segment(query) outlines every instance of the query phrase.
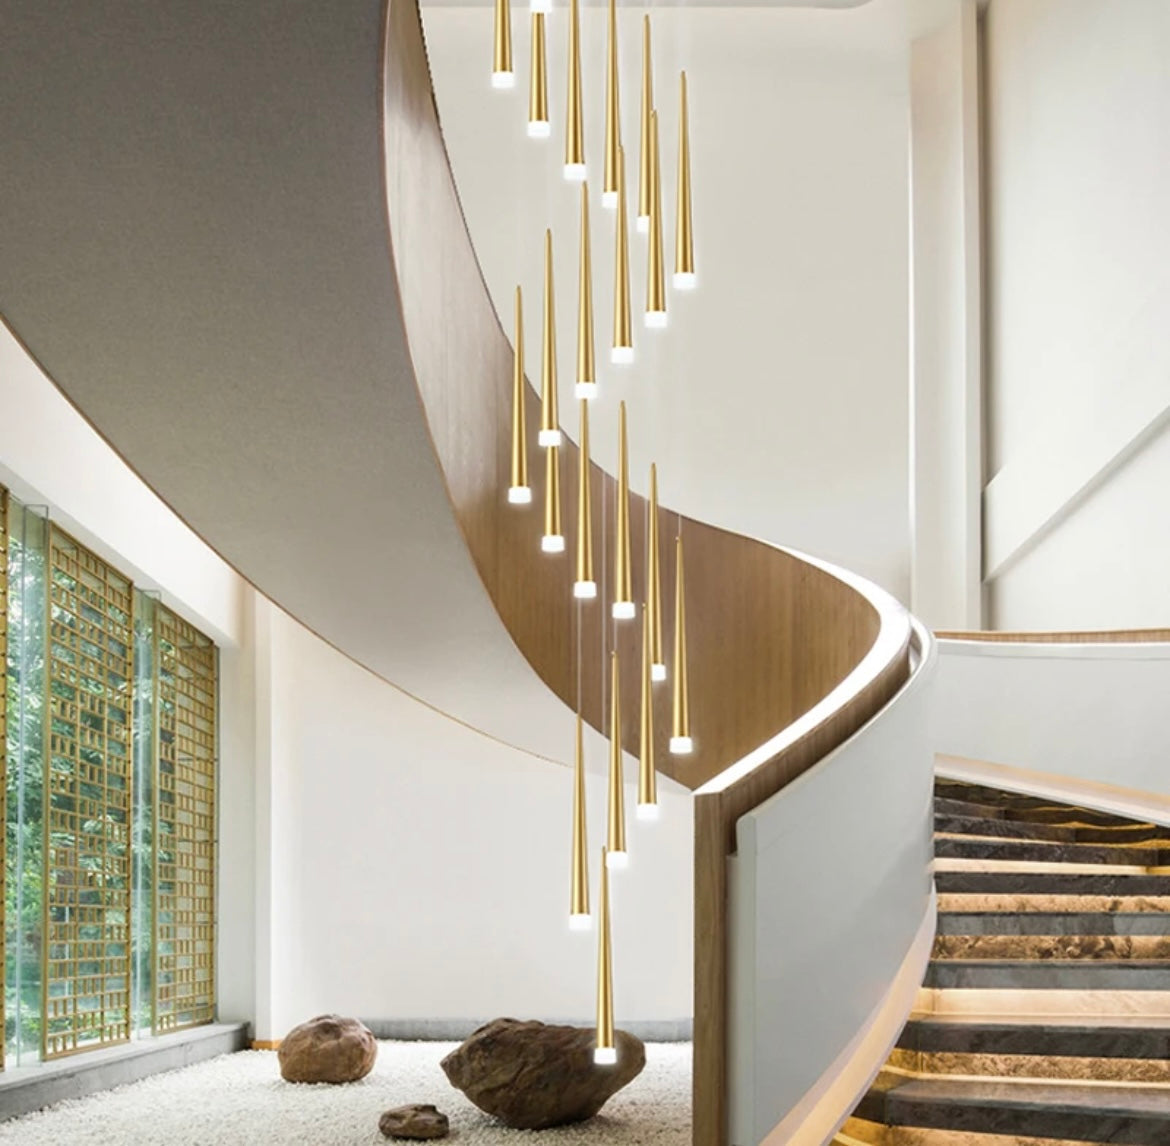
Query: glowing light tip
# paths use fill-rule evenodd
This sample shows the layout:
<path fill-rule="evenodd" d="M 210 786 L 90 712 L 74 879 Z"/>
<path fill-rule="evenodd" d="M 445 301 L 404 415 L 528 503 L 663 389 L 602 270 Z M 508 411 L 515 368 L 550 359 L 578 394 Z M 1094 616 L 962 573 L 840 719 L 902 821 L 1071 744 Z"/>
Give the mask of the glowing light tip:
<path fill-rule="evenodd" d="M 493 89 L 500 90 L 509 90 L 515 87 L 515 72 L 492 72 L 491 82 Z"/>
<path fill-rule="evenodd" d="M 544 553 L 562 553 L 565 549 L 565 539 L 563 535 L 543 535 L 541 541 L 541 548 Z"/>
<path fill-rule="evenodd" d="M 650 822 L 658 821 L 660 817 L 660 808 L 658 804 L 645 804 L 639 803 L 636 808 L 636 818 L 641 821 Z"/>
<path fill-rule="evenodd" d="M 594 1062 L 598 1065 L 613 1065 L 617 1063 L 617 1052 L 615 1047 L 599 1047 L 594 1049 Z"/>
<path fill-rule="evenodd" d="M 611 348 L 611 363 L 618 365 L 627 365 L 634 363 L 634 350 L 632 346 L 616 346 Z"/>
<path fill-rule="evenodd" d="M 560 446 L 562 442 L 562 435 L 558 428 L 553 430 L 540 430 L 538 436 L 538 445 L 546 448 L 556 446 Z"/>
<path fill-rule="evenodd" d="M 643 234 L 648 234 L 650 229 L 650 216 L 639 216 L 636 219 L 636 232 Z"/>
<path fill-rule="evenodd" d="M 606 855 L 606 863 L 608 868 L 613 869 L 624 869 L 628 867 L 629 863 L 629 857 L 627 852 L 623 851 L 608 851 Z"/>
<path fill-rule="evenodd" d="M 587 177 L 587 169 L 585 164 L 569 163 L 564 165 L 564 179 L 571 182 L 584 182 Z"/>
<path fill-rule="evenodd" d="M 611 612 L 614 619 L 621 620 L 633 619 L 636 615 L 636 605 L 631 601 L 615 601 L 612 606 Z"/>
<path fill-rule="evenodd" d="M 653 329 L 662 329 L 666 327 L 668 322 L 667 311 L 646 311 L 644 317 L 645 327 Z"/>
<path fill-rule="evenodd" d="M 597 396 L 598 390 L 598 384 L 595 382 L 577 382 L 575 385 L 575 395 L 576 399 L 591 400 Z"/>
<path fill-rule="evenodd" d="M 651 677 L 652 681 L 659 682 L 667 680 L 667 668 L 665 664 L 654 663 L 651 667 Z"/>
<path fill-rule="evenodd" d="M 570 930 L 577 931 L 586 931 L 591 930 L 592 924 L 591 916 L 587 914 L 571 914 L 569 918 L 569 924 Z"/>
<path fill-rule="evenodd" d="M 697 275 L 693 272 L 675 272 L 673 276 L 673 284 L 676 289 L 683 290 L 692 290 L 696 288 L 697 284 Z"/>
<path fill-rule="evenodd" d="M 530 487 L 526 486 L 515 486 L 509 488 L 507 497 L 509 504 L 521 505 L 530 504 L 532 500 L 532 491 Z"/>
<path fill-rule="evenodd" d="M 682 755 L 690 754 L 693 750 L 693 742 L 692 738 L 688 736 L 682 737 L 671 737 L 669 745 L 669 750 L 671 754 Z"/>
<path fill-rule="evenodd" d="M 617 190 L 611 191 L 603 191 L 601 198 L 602 206 L 607 209 L 617 209 L 619 202 L 619 196 Z"/>
<path fill-rule="evenodd" d="M 527 125 L 527 133 L 530 138 L 537 139 L 548 139 L 551 135 L 551 125 L 549 121 L 543 120 L 529 121 Z"/>
<path fill-rule="evenodd" d="M 580 599 L 594 599 L 597 595 L 597 587 L 596 582 L 590 581 L 576 581 L 573 587 L 573 597 Z"/>

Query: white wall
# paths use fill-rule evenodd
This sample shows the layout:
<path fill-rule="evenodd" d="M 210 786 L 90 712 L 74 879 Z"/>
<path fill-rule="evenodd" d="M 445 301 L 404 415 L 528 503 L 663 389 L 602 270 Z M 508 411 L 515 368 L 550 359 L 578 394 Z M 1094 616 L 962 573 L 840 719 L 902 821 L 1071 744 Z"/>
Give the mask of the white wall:
<path fill-rule="evenodd" d="M 987 22 L 988 210 L 988 456 L 991 480 L 985 495 L 987 561 L 992 623 L 999 628 L 1131 627 L 1167 624 L 1170 552 L 1162 509 L 1170 471 L 1170 342 L 1165 335 L 1170 302 L 1170 113 L 1170 6 L 1159 0 L 992 0 Z"/>
<path fill-rule="evenodd" d="M 903 0 L 874 0 L 849 12 L 709 7 L 654 10 L 656 93 L 661 125 L 668 273 L 672 265 L 678 70 L 687 68 L 691 114 L 696 260 L 701 288 L 691 295 L 669 294 L 670 330 L 649 335 L 635 314 L 637 364 L 619 377 L 607 361 L 612 331 L 612 214 L 601 209 L 595 184 L 592 217 L 596 333 L 602 389 L 591 429 L 595 458 L 613 472 L 617 397 L 629 403 L 632 483 L 644 491 L 649 461 L 658 460 L 662 500 L 695 516 L 828 558 L 873 579 L 905 600 L 909 589 L 908 431 L 907 18 Z M 447 144 L 484 276 L 510 334 L 514 285 L 522 283 L 527 301 L 526 355 L 531 379 L 538 381 L 543 232 L 554 230 L 562 422 L 574 437 L 578 420 L 572 394 L 575 360 L 579 191 L 562 180 L 566 17 L 562 7 L 552 15 L 549 36 L 552 139 L 542 144 L 526 139 L 529 26 L 526 5 L 513 4 L 516 91 L 490 90 L 492 7 L 424 7 L 428 51 Z M 603 135 L 604 8 L 583 8 L 585 126 L 589 161 L 599 170 Z M 623 139 L 630 171 L 638 148 L 641 7 L 620 13 Z M 644 305 L 645 239 L 632 235 L 634 303 Z"/>
<path fill-rule="evenodd" d="M 980 179 L 978 131 L 978 40 L 976 0 L 961 0 L 943 24 L 911 44 L 911 206 L 913 251 L 912 302 L 912 542 L 911 603 L 916 615 L 933 628 L 981 628 L 982 370 Z"/>
<path fill-rule="evenodd" d="M 219 641 L 221 650 L 220 850 L 218 984 L 220 1017 L 254 1021 L 254 1037 L 271 1040 L 313 1013 L 337 1009 L 368 1018 L 490 1018 L 499 1014 L 589 1020 L 593 1010 L 595 936 L 567 932 L 570 771 L 497 742 L 437 712 L 355 665 L 250 588 L 155 497 L 74 410 L 0 324 L 0 480 L 25 502 L 48 505 L 53 518 Z M 633 866 L 614 880 L 616 990 L 619 1019 L 687 1019 L 691 1012 L 692 797 L 667 779 L 659 778 L 665 818 L 653 828 L 631 823 Z M 591 840 L 599 851 L 604 829 L 604 761 L 593 760 L 589 784 Z"/>
<path fill-rule="evenodd" d="M 1115 802 L 1133 791 L 1160 795 L 1160 819 L 1170 815 L 1170 780 L 1164 764 L 1170 753 L 1170 728 L 1164 718 L 1165 698 L 1170 688 L 1170 644 L 1024 644 L 971 641 L 941 641 L 936 700 L 937 749 L 941 754 L 1075 782 L 1077 801 L 1144 818 L 1159 814 L 1158 807 L 1127 809 Z M 984 782 L 1012 787 L 1011 777 L 987 776 Z"/>
<path fill-rule="evenodd" d="M 568 932 L 571 772 L 499 745 L 398 693 L 337 653 L 277 610 L 270 610 L 272 747 L 273 1010 L 261 1038 L 276 1037 L 308 1015 L 331 1009 L 372 1018 L 488 1018 L 503 1014 L 589 1020 L 594 1013 L 596 935 Z M 691 797 L 664 780 L 662 821 L 652 826 L 630 821 L 631 867 L 612 879 L 617 1016 L 621 1021 L 686 1018 L 691 1014 Z M 596 896 L 597 858 L 604 836 L 605 779 L 591 774 L 588 790 L 593 891 Z M 631 812 L 635 789 L 626 788 Z"/>

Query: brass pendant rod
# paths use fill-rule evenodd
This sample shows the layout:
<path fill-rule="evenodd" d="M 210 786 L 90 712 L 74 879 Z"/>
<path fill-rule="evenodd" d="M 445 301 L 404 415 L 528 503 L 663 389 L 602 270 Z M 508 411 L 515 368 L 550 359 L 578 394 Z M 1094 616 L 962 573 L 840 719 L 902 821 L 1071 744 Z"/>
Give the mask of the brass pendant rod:
<path fill-rule="evenodd" d="M 588 183 L 583 183 L 581 189 L 579 267 L 579 300 L 578 315 L 576 397 L 590 400 L 596 396 L 597 387 L 596 375 L 592 291 L 591 248 L 588 200 Z"/>
<path fill-rule="evenodd" d="M 610 208 L 616 206 L 619 188 L 618 151 L 621 144 L 619 85 L 618 37 L 616 11 L 616 0 L 609 0 L 608 24 L 604 167 L 602 198 L 603 205 Z"/>
<path fill-rule="evenodd" d="M 593 564 L 593 530 L 590 481 L 591 473 L 589 417 L 589 403 L 582 399 L 579 404 L 580 418 L 578 485 L 578 501 L 576 575 L 574 586 L 574 596 L 583 599 L 593 599 L 597 592 Z"/>
<path fill-rule="evenodd" d="M 615 534 L 614 595 L 611 613 L 614 618 L 620 620 L 629 619 L 635 616 L 635 608 L 632 596 L 629 505 L 628 441 L 626 405 L 623 400 L 619 405 L 619 462 L 617 504 L 615 518 Z"/>
<path fill-rule="evenodd" d="M 607 838 L 609 862 L 612 866 L 618 866 L 626 860 L 626 833 L 624 803 L 624 776 L 621 731 L 621 713 L 619 666 L 617 652 L 613 651 L 611 655 L 610 744 Z"/>
<path fill-rule="evenodd" d="M 590 914 L 588 869 L 587 864 L 587 829 L 585 771 L 582 716 L 578 714 L 576 720 L 572 851 L 572 875 L 570 909 L 570 919 L 587 921 Z"/>
<path fill-rule="evenodd" d="M 533 12 L 531 19 L 531 43 L 529 109 L 527 134 L 531 137 L 540 139 L 547 138 L 551 135 L 548 101 L 546 31 L 546 18 L 544 12 Z"/>
<path fill-rule="evenodd" d="M 583 180 L 586 176 L 581 77 L 580 28 L 579 0 L 571 0 L 568 47 L 568 88 L 566 110 L 566 127 L 564 161 L 564 174 L 567 179 Z"/>
<path fill-rule="evenodd" d="M 672 733 L 669 750 L 674 754 L 688 754 L 693 747 L 690 729 L 687 671 L 684 556 L 681 535 L 676 540 L 675 623 L 672 707 Z"/>
<path fill-rule="evenodd" d="M 508 500 L 514 504 L 528 504 L 531 500 L 531 491 L 528 482 L 527 443 L 525 408 L 524 336 L 521 286 L 517 286 L 515 293 L 515 321 L 512 405 L 511 472 Z"/>
<path fill-rule="evenodd" d="M 501 89 L 511 89 L 515 82 L 512 58 L 512 46 L 510 0 L 495 0 L 495 15 L 492 83 L 494 87 Z"/>
<path fill-rule="evenodd" d="M 648 231 L 651 212 L 651 116 L 654 109 L 651 49 L 651 25 L 649 14 L 643 17 L 643 39 L 640 152 L 637 219 L 638 231 Z"/>
<path fill-rule="evenodd" d="M 688 96 L 686 71 L 680 73 L 680 113 L 676 211 L 676 228 L 674 286 L 680 289 L 692 289 L 696 284 L 693 241 Z"/>
<path fill-rule="evenodd" d="M 542 399 L 539 444 L 545 447 L 561 445 L 561 433 L 559 426 L 557 378 L 555 309 L 552 241 L 551 230 L 546 229 L 545 250 L 544 303 L 542 341 Z"/>
<path fill-rule="evenodd" d="M 647 609 L 649 613 L 650 636 L 651 672 L 653 680 L 665 680 L 667 675 L 662 636 L 662 606 L 658 492 L 656 464 L 652 463 L 650 469 L 649 517 L 647 531 L 648 542 L 647 579 Z"/>

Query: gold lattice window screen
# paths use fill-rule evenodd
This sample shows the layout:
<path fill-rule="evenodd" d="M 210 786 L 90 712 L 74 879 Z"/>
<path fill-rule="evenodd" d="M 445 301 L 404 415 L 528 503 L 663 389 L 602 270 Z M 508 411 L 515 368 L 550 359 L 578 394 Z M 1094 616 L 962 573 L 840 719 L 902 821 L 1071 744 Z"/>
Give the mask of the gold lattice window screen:
<path fill-rule="evenodd" d="M 217 650 L 212 641 L 168 609 L 158 607 L 155 626 L 157 678 L 157 770 L 155 784 L 155 1030 L 162 1033 L 210 1021 L 214 1018 L 216 757 L 216 690 Z"/>
<path fill-rule="evenodd" d="M 7 742 L 7 614 L 8 520 L 8 491 L 0 486 L 0 969 L 5 967 L 4 949 L 7 924 L 5 913 L 7 898 L 5 853 L 7 826 L 6 794 L 7 790 L 6 748 Z M 4 1065 L 6 1021 L 4 984 L 0 981 L 0 1070 Z"/>
<path fill-rule="evenodd" d="M 131 854 L 130 850 L 131 783 L 132 587 L 130 582 L 55 526 L 50 530 L 46 733 L 49 747 L 46 801 L 46 856 L 43 1056 L 49 1058 L 128 1040 L 129 1033 Z"/>

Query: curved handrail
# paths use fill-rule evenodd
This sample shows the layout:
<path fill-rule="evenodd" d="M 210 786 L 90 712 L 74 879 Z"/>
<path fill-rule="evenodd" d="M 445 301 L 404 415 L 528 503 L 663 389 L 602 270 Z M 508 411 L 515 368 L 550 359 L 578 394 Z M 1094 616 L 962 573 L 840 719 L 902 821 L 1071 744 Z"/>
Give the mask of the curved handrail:
<path fill-rule="evenodd" d="M 1149 643 L 1170 641 L 1170 629 L 1162 628 L 1142 629 L 1051 631 L 947 630 L 935 631 L 935 637 L 941 640 L 948 640 L 997 643 L 1043 644 L 1094 644 Z"/>

